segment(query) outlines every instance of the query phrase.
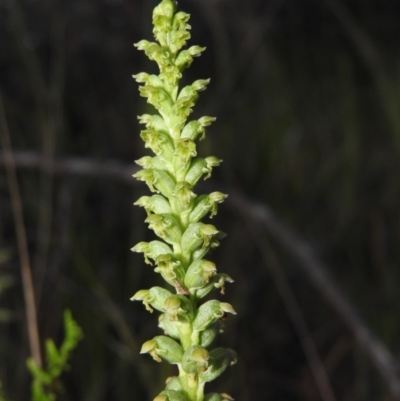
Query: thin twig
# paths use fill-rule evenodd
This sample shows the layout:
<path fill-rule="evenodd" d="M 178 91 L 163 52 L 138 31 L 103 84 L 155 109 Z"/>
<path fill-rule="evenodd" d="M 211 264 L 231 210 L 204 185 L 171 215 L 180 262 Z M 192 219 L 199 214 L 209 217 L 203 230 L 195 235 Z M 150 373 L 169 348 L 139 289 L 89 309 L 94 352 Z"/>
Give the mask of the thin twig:
<path fill-rule="evenodd" d="M 30 261 L 22 205 L 16 171 L 16 164 L 13 155 L 10 135 L 6 118 L 2 97 L 0 92 L 0 122 L 1 126 L 0 139 L 2 145 L 5 164 L 10 192 L 19 253 L 23 289 L 28 330 L 28 335 L 31 355 L 38 366 L 42 366 L 40 343 L 37 318 L 36 303 Z"/>

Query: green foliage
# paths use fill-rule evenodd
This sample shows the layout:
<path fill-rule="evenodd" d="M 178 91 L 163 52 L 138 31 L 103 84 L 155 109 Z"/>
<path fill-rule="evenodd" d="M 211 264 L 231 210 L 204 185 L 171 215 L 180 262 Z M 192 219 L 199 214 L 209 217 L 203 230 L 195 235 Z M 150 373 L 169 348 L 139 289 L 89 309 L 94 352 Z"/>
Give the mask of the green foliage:
<path fill-rule="evenodd" d="M 205 138 L 205 130 L 216 118 L 206 116 L 196 120 L 187 121 L 198 98 L 199 92 L 205 89 L 210 80 L 198 80 L 182 88 L 179 85 L 183 70 L 191 65 L 193 58 L 200 55 L 205 49 L 198 46 L 193 46 L 183 50 L 189 37 L 188 14 L 176 10 L 176 3 L 172 0 L 163 0 L 153 11 L 154 36 L 157 42 L 140 41 L 135 46 L 158 64 L 160 75 L 140 73 L 133 77 L 141 84 L 140 93 L 160 114 L 139 116 L 139 121 L 147 127 L 140 132 L 145 145 L 155 153 L 155 157 L 145 156 L 136 162 L 142 169 L 134 177 L 146 183 L 154 195 L 141 197 L 135 204 L 144 208 L 148 216 L 145 221 L 162 241 L 140 242 L 131 250 L 144 254 L 145 262 L 150 265 L 155 265 L 155 270 L 172 287 L 175 293 L 160 287 L 138 291 L 131 299 L 143 302 L 147 310 L 153 313 L 153 308 L 161 312 L 159 324 L 165 335 L 157 336 L 143 344 L 141 353 L 148 353 L 158 362 L 164 360 L 179 367 L 179 376 L 168 379 L 166 389 L 156 397 L 154 401 L 204 401 L 204 383 L 214 380 L 231 364 L 235 363 L 236 355 L 234 351 L 222 348 L 207 350 L 217 334 L 219 321 L 228 314 L 235 314 L 233 307 L 227 303 L 212 299 L 202 304 L 201 300 L 213 290 L 220 289 L 224 293 L 224 283 L 233 281 L 227 274 L 218 274 L 214 263 L 203 258 L 209 251 L 217 247 L 224 234 L 213 225 L 200 222 L 207 215 L 214 216 L 217 212 L 217 205 L 225 200 L 227 195 L 217 192 L 198 196 L 194 191 L 194 186 L 202 177 L 209 178 L 213 168 L 219 165 L 221 161 L 215 157 L 197 158 L 196 140 Z M 232 399 L 225 394 L 209 394 L 206 400 L 227 400 Z"/>
<path fill-rule="evenodd" d="M 66 309 L 64 316 L 65 338 L 59 350 L 51 339 L 47 340 L 46 345 L 47 366 L 43 369 L 38 366 L 32 358 L 28 359 L 27 365 L 33 377 L 32 388 L 32 401 L 54 401 L 62 388 L 60 381 L 61 374 L 68 369 L 68 360 L 70 359 L 72 351 L 75 349 L 79 341 L 84 337 L 81 329 L 73 318 L 70 311 Z"/>

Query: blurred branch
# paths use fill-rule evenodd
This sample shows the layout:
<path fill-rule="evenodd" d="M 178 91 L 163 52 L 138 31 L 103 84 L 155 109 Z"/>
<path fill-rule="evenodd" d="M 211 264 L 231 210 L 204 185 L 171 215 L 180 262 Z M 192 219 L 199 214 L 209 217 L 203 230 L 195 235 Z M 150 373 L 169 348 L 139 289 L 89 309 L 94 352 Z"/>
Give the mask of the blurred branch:
<path fill-rule="evenodd" d="M 10 193 L 16 233 L 19 253 L 25 308 L 28 330 L 28 336 L 31 355 L 38 366 L 41 367 L 42 363 L 39 334 L 38 327 L 35 294 L 31 269 L 23 211 L 16 170 L 16 162 L 13 157 L 11 139 L 4 109 L 2 97 L 0 92 L 0 140 L 3 150 L 3 154 Z"/>
<path fill-rule="evenodd" d="M 328 273 L 327 267 L 321 262 L 307 243 L 293 233 L 274 213 L 268 206 L 251 201 L 242 194 L 230 189 L 230 196 L 227 201 L 228 206 L 237 213 L 257 224 L 262 224 L 271 237 L 275 239 L 279 244 L 291 254 L 320 295 L 329 303 L 345 324 L 359 345 L 366 353 L 388 387 L 395 400 L 400 400 L 400 380 L 397 363 L 383 343 L 371 331 L 348 299 L 338 288 Z M 100 162 L 79 158 L 69 158 L 64 160 L 52 161 L 51 171 L 55 174 L 74 174 L 90 178 L 96 177 L 115 179 L 131 185 L 136 185 L 137 181 L 133 180 L 131 176 L 138 168 L 132 165 L 124 165 L 116 161 Z M 40 162 L 40 156 L 32 152 L 18 152 L 14 154 L 17 168 L 34 169 L 42 169 L 45 165 Z M 8 165 L 10 159 L 7 151 L 0 159 L 0 165 Z"/>

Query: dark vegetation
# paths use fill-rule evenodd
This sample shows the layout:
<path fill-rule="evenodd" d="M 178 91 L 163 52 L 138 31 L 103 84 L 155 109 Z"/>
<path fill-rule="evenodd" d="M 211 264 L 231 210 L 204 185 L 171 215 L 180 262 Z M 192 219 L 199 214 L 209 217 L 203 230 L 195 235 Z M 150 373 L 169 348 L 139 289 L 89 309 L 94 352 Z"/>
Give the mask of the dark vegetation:
<path fill-rule="evenodd" d="M 215 172 L 211 184 L 227 192 L 238 191 L 268 206 L 309 245 L 365 321 L 396 358 L 400 351 L 400 156 L 400 24 L 400 3 L 390 0 L 180 0 L 179 7 L 192 14 L 193 44 L 205 45 L 209 49 L 187 72 L 187 80 L 212 77 L 211 85 L 199 102 L 194 116 L 219 116 L 200 149 L 225 161 Z M 131 204 L 146 191 L 146 186 L 101 173 L 85 174 L 66 169 L 54 175 L 48 161 L 76 157 L 106 165 L 110 159 L 129 166 L 144 154 L 136 116 L 151 109 L 138 94 L 132 74 L 153 68 L 131 44 L 143 38 L 151 38 L 151 11 L 157 2 L 145 0 L 0 0 L 0 76 L 1 94 L 15 155 L 36 293 L 41 343 L 47 338 L 61 339 L 63 309 L 70 308 L 86 335 L 71 361 L 71 371 L 64 376 L 65 391 L 60 400 L 104 401 L 151 400 L 158 392 L 170 368 L 138 354 L 142 342 L 159 332 L 154 318 L 128 299 L 139 289 L 154 285 L 159 280 L 141 256 L 128 251 L 138 241 L 152 238 L 144 223 L 144 212 Z M 329 389 L 321 391 L 312 373 L 318 361 L 307 356 L 294 321 L 303 317 L 309 332 L 304 335 L 316 348 L 337 401 L 394 400 L 385 381 L 337 312 L 325 301 L 325 293 L 312 285 L 296 259 L 237 210 L 222 205 L 215 224 L 229 234 L 212 256 L 221 271 L 229 273 L 236 281 L 224 297 L 239 313 L 226 321 L 226 330 L 219 342 L 238 351 L 239 362 L 213 386 L 218 390 L 227 390 L 238 400 L 299 401 L 329 400 Z M 11 197 L 2 158 L 0 172 L 0 282 L 1 293 L 0 352 L 0 377 L 7 400 L 28 401 L 30 377 L 24 362 L 30 354 Z M 29 166 L 24 151 L 36 152 L 46 164 Z M 278 276 L 290 285 L 292 293 L 277 290 Z M 288 313 L 287 300 L 294 294 L 293 313 Z"/>

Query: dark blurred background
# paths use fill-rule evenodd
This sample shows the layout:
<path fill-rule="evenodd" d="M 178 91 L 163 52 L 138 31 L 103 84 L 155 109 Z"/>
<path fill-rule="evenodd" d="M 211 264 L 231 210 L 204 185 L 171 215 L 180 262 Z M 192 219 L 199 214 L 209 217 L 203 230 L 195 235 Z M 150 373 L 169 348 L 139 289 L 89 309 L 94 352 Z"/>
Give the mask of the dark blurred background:
<path fill-rule="evenodd" d="M 225 160 L 208 184 L 229 193 L 235 191 L 272 209 L 281 223 L 291 228 L 319 260 L 364 321 L 396 359 L 400 350 L 400 245 L 400 2 L 391 0 L 179 0 L 180 8 L 192 14 L 192 43 L 208 48 L 186 73 L 185 81 L 211 77 L 209 89 L 202 93 L 193 117 L 218 116 L 198 150 L 203 156 L 214 155 Z M 65 390 L 60 400 L 104 401 L 151 400 L 163 387 L 164 378 L 174 373 L 167 364 L 157 364 L 147 356 L 138 356 L 141 343 L 159 333 L 156 317 L 128 299 L 137 291 L 162 281 L 130 248 L 139 241 L 153 238 L 144 223 L 144 212 L 131 204 L 148 191 L 145 185 L 125 177 L 135 170 L 133 161 L 148 153 L 140 139 L 137 115 L 152 111 L 138 92 L 131 75 L 142 71 L 155 72 L 155 66 L 131 45 L 143 38 L 152 39 L 151 12 L 157 1 L 142 0 L 0 0 L 0 89 L 15 156 L 36 293 L 41 341 L 50 337 L 59 342 L 63 337 L 62 312 L 68 306 L 82 327 L 86 337 L 74 354 L 70 371 L 64 376 Z M 235 278 L 222 299 L 233 304 L 239 315 L 229 319 L 217 343 L 237 350 L 240 361 L 208 388 L 230 393 L 236 400 L 297 401 L 359 401 L 394 400 L 385 379 L 337 311 L 326 300 L 325 291 L 311 283 L 310 277 L 282 244 L 250 221 L 248 216 L 226 203 L 212 223 L 229 234 L 212 256 L 220 270 Z M 29 354 L 23 292 L 10 194 L 3 159 L 0 168 L 0 376 L 7 399 L 17 401 L 28 400 L 30 379 L 24 363 Z M 55 166 L 60 161 L 69 161 L 63 168 Z"/>

